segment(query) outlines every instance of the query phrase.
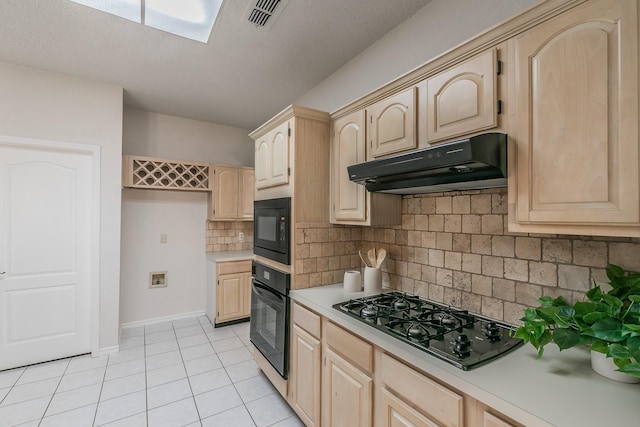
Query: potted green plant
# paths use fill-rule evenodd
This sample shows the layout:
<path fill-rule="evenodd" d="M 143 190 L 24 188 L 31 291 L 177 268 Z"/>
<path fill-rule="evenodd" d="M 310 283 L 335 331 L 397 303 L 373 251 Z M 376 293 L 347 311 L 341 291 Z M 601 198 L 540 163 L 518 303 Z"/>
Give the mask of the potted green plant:
<path fill-rule="evenodd" d="M 611 289 L 605 293 L 594 281 L 594 285 L 586 294 L 586 300 L 576 302 L 571 306 L 563 297 L 543 297 L 539 299 L 540 307 L 525 309 L 522 324 L 513 335 L 533 345 L 538 351 L 538 359 L 543 355 L 545 345 L 553 341 L 561 351 L 579 345 L 587 345 L 592 352 L 592 366 L 596 372 L 609 376 L 601 371 L 600 364 L 596 365 L 594 360 L 605 355 L 615 363 L 614 370 L 626 374 L 614 379 L 626 382 L 640 382 L 640 274 L 626 272 L 619 266 L 610 264 L 605 268 Z"/>

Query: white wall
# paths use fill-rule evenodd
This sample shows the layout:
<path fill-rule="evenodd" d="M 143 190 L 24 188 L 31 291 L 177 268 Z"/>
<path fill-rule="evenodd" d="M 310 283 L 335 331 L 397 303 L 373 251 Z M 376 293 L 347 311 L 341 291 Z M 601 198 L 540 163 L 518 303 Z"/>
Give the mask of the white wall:
<path fill-rule="evenodd" d="M 205 193 L 123 189 L 122 194 L 122 261 L 120 298 L 121 304 L 120 319 L 122 323 L 142 322 L 164 317 L 204 311 L 206 307 L 206 272 L 205 241 L 207 198 Z M 254 143 L 248 136 L 249 130 L 125 108 L 124 119 L 123 150 L 127 154 L 248 166 L 254 166 Z M 168 271 L 168 288 L 148 289 L 148 277 L 150 271 Z M 167 244 L 160 244 L 160 234 L 167 234 Z"/>
<path fill-rule="evenodd" d="M 538 0 L 432 0 L 409 19 L 391 31 L 325 80 L 295 101 L 296 104 L 325 111 L 332 112 L 406 73 L 491 27 L 503 21 L 538 2 Z"/>
<path fill-rule="evenodd" d="M 105 349 L 118 345 L 119 317 L 120 227 L 121 187 L 122 119 L 122 88 L 106 85 L 66 76 L 0 63 L 0 134 L 31 138 L 100 146 L 101 150 L 100 227 L 100 322 L 99 347 Z M 46 216 L 46 207 L 42 206 L 42 214 Z"/>

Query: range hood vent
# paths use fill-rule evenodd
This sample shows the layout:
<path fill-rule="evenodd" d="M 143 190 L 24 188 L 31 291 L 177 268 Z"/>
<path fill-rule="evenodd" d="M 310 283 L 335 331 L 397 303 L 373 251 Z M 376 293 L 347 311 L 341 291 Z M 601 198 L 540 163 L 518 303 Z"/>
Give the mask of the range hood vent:
<path fill-rule="evenodd" d="M 466 139 L 423 149 L 400 155 L 353 165 L 348 167 L 348 174 L 351 181 L 364 185 L 368 191 L 401 194 L 414 194 L 498 187 L 507 186 L 507 135 L 500 133 L 487 133 Z"/>
<path fill-rule="evenodd" d="M 248 8 L 245 13 L 244 18 L 245 20 L 257 28 L 264 29 L 269 29 L 287 4 L 288 0 L 257 0 L 254 5 L 253 1 L 250 3 Z"/>

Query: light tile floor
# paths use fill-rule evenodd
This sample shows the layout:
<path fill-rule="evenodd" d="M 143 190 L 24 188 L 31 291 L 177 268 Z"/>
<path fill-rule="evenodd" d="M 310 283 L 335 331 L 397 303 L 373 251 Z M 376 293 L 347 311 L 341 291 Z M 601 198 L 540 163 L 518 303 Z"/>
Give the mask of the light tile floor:
<path fill-rule="evenodd" d="M 249 324 L 245 323 L 214 329 L 206 316 L 202 316 L 123 330 L 119 353 L 99 358 L 92 358 L 86 355 L 0 372 L 0 427 L 16 426 L 31 427 L 150 426 L 231 427 L 283 427 L 304 426 L 253 361 L 249 339 Z"/>

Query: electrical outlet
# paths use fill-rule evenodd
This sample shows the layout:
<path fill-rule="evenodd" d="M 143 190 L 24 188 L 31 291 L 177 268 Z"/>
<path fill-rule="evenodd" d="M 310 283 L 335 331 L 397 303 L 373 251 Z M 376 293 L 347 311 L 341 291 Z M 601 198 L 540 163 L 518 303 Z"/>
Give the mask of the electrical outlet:
<path fill-rule="evenodd" d="M 239 232 L 238 237 L 239 242 L 244 242 L 244 240 L 245 236 L 243 232 Z"/>
<path fill-rule="evenodd" d="M 161 234 L 160 239 L 160 243 L 162 244 L 166 244 L 167 242 L 167 234 Z"/>

